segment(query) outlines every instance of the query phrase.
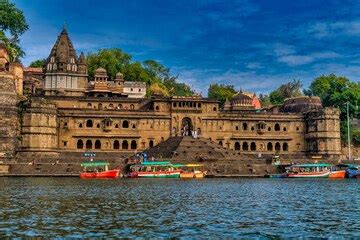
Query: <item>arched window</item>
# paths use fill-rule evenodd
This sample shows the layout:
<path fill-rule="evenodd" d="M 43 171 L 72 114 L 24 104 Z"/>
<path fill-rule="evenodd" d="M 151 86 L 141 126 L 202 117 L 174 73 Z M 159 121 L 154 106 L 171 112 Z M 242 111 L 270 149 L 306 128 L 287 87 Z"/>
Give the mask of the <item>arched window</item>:
<path fill-rule="evenodd" d="M 256 146 L 255 142 L 251 142 L 251 143 L 250 147 L 251 151 L 256 151 Z"/>
<path fill-rule="evenodd" d="M 271 131 L 271 127 L 268 127 L 268 131 Z"/>
<path fill-rule="evenodd" d="M 93 121 L 89 119 L 89 120 L 86 121 L 86 127 L 90 128 L 93 127 Z"/>
<path fill-rule="evenodd" d="M 102 103 L 99 103 L 98 105 L 98 109 L 102 109 L 103 107 Z"/>
<path fill-rule="evenodd" d="M 128 141 L 126 140 L 125 139 L 122 143 L 122 149 L 128 149 Z"/>
<path fill-rule="evenodd" d="M 133 104 L 130 105 L 130 110 L 134 110 L 134 108 L 135 108 Z"/>
<path fill-rule="evenodd" d="M 283 131 L 287 131 L 287 128 L 285 127 L 284 126 Z"/>
<path fill-rule="evenodd" d="M 239 129 L 239 127 L 237 126 L 235 126 L 235 130 L 238 131 Z"/>
<path fill-rule="evenodd" d="M 270 142 L 268 142 L 267 145 L 267 149 L 268 151 L 272 151 L 273 149 L 273 144 Z"/>
<path fill-rule="evenodd" d="M 121 109 L 123 108 L 123 105 L 122 104 L 118 104 L 118 108 Z"/>
<path fill-rule="evenodd" d="M 223 146 L 223 142 L 221 141 L 219 141 L 219 145 L 222 146 Z"/>
<path fill-rule="evenodd" d="M 283 143 L 283 151 L 288 151 L 288 144 L 287 143 Z"/>
<path fill-rule="evenodd" d="M 79 125 L 79 128 L 82 128 L 83 126 L 81 122 Z"/>
<path fill-rule="evenodd" d="M 92 108 L 92 104 L 90 103 L 88 103 L 87 106 L 88 108 Z"/>
<path fill-rule="evenodd" d="M 86 149 L 92 149 L 92 141 L 91 140 L 87 140 L 86 143 Z"/>
<path fill-rule="evenodd" d="M 249 149 L 248 143 L 246 142 L 245 141 L 242 145 L 243 152 L 244 151 L 248 151 Z"/>
<path fill-rule="evenodd" d="M 100 140 L 96 140 L 95 143 L 95 149 L 101 149 L 101 144 Z"/>
<path fill-rule="evenodd" d="M 155 141 L 151 140 L 149 142 L 149 147 L 153 147 L 154 146 L 154 142 Z"/>
<path fill-rule="evenodd" d="M 125 119 L 122 123 L 122 128 L 129 128 L 129 122 L 126 120 Z"/>
<path fill-rule="evenodd" d="M 115 128 L 119 128 L 119 125 L 117 124 L 115 124 Z"/>
<path fill-rule="evenodd" d="M 83 142 L 80 138 L 77 142 L 77 149 L 83 149 Z"/>
<path fill-rule="evenodd" d="M 249 129 L 248 128 L 248 124 L 247 123 L 243 123 L 242 125 L 242 129 L 245 130 Z"/>
<path fill-rule="evenodd" d="M 275 132 L 276 131 L 280 131 L 280 124 L 276 123 L 274 127 Z"/>
<path fill-rule="evenodd" d="M 113 149 L 119 149 L 120 147 L 119 141 L 117 140 L 115 140 L 113 144 Z"/>
<path fill-rule="evenodd" d="M 131 143 L 131 149 L 137 149 L 137 142 L 134 140 L 132 140 Z"/>
<path fill-rule="evenodd" d="M 100 124 L 99 123 L 95 126 L 98 128 L 100 128 Z"/>
<path fill-rule="evenodd" d="M 281 150 L 281 146 L 279 142 L 278 141 L 275 145 L 275 151 L 280 151 Z"/>
<path fill-rule="evenodd" d="M 157 106 L 156 105 L 155 110 L 159 111 L 159 106 Z"/>
<path fill-rule="evenodd" d="M 109 104 L 109 108 L 113 109 L 111 108 L 113 108 L 113 104 L 111 103 Z"/>
<path fill-rule="evenodd" d="M 217 108 L 215 107 L 213 107 L 213 111 L 217 111 Z"/>
<path fill-rule="evenodd" d="M 234 148 L 236 149 L 234 150 L 240 150 L 240 143 L 239 142 L 235 142 Z"/>
<path fill-rule="evenodd" d="M 64 124 L 64 128 L 65 128 L 69 125 L 68 124 L 66 121 Z"/>

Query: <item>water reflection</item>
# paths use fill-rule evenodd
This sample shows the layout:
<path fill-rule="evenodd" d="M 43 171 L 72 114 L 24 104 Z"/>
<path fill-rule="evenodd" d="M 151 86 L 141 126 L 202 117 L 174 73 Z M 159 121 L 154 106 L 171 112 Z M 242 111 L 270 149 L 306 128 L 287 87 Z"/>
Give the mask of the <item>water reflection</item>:
<path fill-rule="evenodd" d="M 98 180 L 82 180 L 74 178 L 0 178 L 0 237 L 10 236 L 15 237 L 35 236 L 54 237 L 164 237 L 209 237 L 213 238 L 234 237 L 312 237 L 360 237 L 360 226 L 358 214 L 360 210 L 360 181 L 349 179 L 338 181 L 326 179 L 206 179 L 195 181 L 185 181 L 178 179 L 162 179 L 146 180 L 140 179 Z"/>

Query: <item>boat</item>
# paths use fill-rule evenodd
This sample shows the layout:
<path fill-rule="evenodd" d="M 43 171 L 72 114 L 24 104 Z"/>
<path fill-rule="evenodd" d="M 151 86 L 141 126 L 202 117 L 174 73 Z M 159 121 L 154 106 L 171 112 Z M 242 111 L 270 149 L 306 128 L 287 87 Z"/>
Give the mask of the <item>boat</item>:
<path fill-rule="evenodd" d="M 202 164 L 184 164 L 186 165 L 180 164 L 174 164 L 175 167 L 177 167 L 181 168 L 180 178 L 188 178 L 186 179 L 193 178 L 204 178 L 206 174 L 206 172 L 204 169 L 204 165 Z"/>
<path fill-rule="evenodd" d="M 330 164 L 320 163 L 316 163 L 312 164 L 301 164 L 293 165 L 287 168 L 287 177 L 290 178 L 328 178 L 331 172 L 330 171 L 331 166 Z"/>
<path fill-rule="evenodd" d="M 129 172 L 128 177 L 133 178 L 179 178 L 182 170 L 180 169 L 175 168 L 174 165 L 167 161 L 164 161 L 160 162 L 145 162 L 138 164 L 131 165 L 129 168 Z"/>
<path fill-rule="evenodd" d="M 332 166 L 330 170 L 329 178 L 345 178 L 346 176 L 346 170 L 347 168 L 345 164 L 338 164 L 333 166 Z"/>
<path fill-rule="evenodd" d="M 350 178 L 360 178 L 360 166 L 352 165 L 348 168 L 347 167 L 346 174 L 349 179 Z"/>
<path fill-rule="evenodd" d="M 108 162 L 100 161 L 92 162 L 94 161 L 90 161 L 88 162 L 84 162 L 80 165 L 85 169 L 80 174 L 80 178 L 85 179 L 92 179 L 111 178 L 118 178 L 120 174 L 120 169 L 114 169 L 110 170 L 108 169 L 109 165 L 109 163 Z"/>

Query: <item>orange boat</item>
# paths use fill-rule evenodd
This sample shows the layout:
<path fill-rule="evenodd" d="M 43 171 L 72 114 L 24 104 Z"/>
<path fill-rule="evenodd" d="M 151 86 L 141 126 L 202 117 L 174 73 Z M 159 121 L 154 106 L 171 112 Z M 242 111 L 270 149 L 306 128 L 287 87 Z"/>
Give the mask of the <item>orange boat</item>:
<path fill-rule="evenodd" d="M 116 169 L 110 170 L 108 169 L 109 163 L 105 162 L 93 162 L 89 161 L 91 162 L 85 162 L 80 165 L 85 168 L 84 169 L 82 173 L 80 173 L 80 178 L 85 179 L 92 179 L 111 178 L 118 178 L 120 174 L 120 169 Z"/>
<path fill-rule="evenodd" d="M 330 171 L 329 178 L 345 178 L 346 174 L 346 169 L 343 169 L 342 165 L 335 165 L 333 166 L 332 166 Z"/>

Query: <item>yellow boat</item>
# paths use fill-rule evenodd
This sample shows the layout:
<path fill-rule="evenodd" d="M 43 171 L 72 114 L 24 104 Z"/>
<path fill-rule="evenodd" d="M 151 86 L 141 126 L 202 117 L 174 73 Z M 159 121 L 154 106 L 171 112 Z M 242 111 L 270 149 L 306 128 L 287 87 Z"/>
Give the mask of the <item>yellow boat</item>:
<path fill-rule="evenodd" d="M 178 164 L 182 171 L 180 174 L 180 178 L 204 178 L 206 174 L 206 172 L 204 169 L 204 165 L 200 164 L 189 164 L 181 165 L 183 164 Z"/>

